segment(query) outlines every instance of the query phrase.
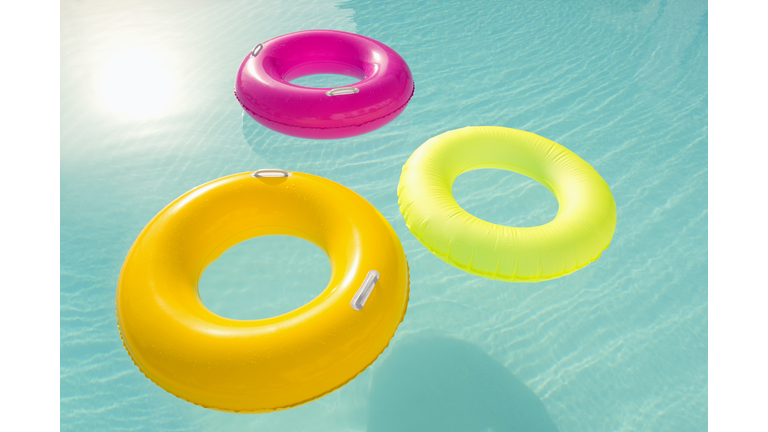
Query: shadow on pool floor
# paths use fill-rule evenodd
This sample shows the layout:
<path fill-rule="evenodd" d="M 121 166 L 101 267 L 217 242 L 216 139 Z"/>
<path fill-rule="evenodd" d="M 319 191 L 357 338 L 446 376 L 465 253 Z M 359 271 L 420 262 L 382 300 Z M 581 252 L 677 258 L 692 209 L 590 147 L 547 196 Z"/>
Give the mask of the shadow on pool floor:
<path fill-rule="evenodd" d="M 390 431 L 495 432 L 507 431 L 554 432 L 558 430 L 540 399 L 501 364 L 473 344 L 436 333 L 422 334 L 408 337 L 392 346 L 392 351 L 374 371 L 369 402 L 368 432 Z"/>

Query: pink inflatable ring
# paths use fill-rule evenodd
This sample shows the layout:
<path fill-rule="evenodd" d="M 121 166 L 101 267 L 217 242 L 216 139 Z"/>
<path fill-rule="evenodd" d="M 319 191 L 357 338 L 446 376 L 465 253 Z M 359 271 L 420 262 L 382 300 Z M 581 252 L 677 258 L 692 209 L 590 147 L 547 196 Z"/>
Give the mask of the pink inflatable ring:
<path fill-rule="evenodd" d="M 330 139 L 351 137 L 372 131 L 385 125 L 394 119 L 404 110 L 415 89 L 409 66 L 394 50 L 379 42 L 361 35 L 331 30 L 308 30 L 280 36 L 258 45 L 244 58 L 237 75 L 235 85 L 235 96 L 248 114 L 259 123 L 280 133 L 303 138 Z M 291 80 L 311 74 L 339 74 L 361 79 L 358 83 L 336 88 L 311 88 L 290 84 Z"/>

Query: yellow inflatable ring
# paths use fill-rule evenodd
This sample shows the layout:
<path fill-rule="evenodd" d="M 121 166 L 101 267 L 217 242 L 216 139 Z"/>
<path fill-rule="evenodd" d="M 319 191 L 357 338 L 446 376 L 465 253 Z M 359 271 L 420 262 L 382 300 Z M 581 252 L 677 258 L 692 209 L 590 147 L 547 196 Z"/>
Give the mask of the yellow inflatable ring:
<path fill-rule="evenodd" d="M 133 244 L 122 267 L 117 288 L 117 320 L 123 343 L 136 365 L 152 381 L 174 395 L 204 407 L 233 412 L 266 412 L 293 407 L 320 397 L 346 384 L 371 364 L 388 345 L 406 311 L 409 289 L 408 267 L 401 243 L 388 222 L 369 202 L 351 190 L 329 180 L 307 174 L 277 170 L 263 170 L 224 177 L 195 188 L 172 202 L 150 221 Z M 257 320 L 233 320 L 209 312 L 198 297 L 197 284 L 205 268 L 231 246 L 259 235 L 293 235 L 314 243 L 328 254 L 332 266 L 331 279 L 324 291 L 308 304 L 281 316 Z"/>
<path fill-rule="evenodd" d="M 501 127 L 468 127 L 444 133 L 427 141 L 415 151 L 404 165 L 398 188 L 399 207 L 411 232 L 434 254 L 453 266 L 482 277 L 513 282 L 534 282 L 564 276 L 595 261 L 609 245 L 616 226 L 616 205 L 608 185 L 589 164 L 561 145 L 532 133 Z M 482 220 L 464 211 L 453 198 L 452 185 L 457 176 L 468 171 L 483 168 L 504 169 L 522 174 L 538 181 L 550 190 L 559 202 L 559 209 L 554 220 L 541 226 L 520 228 L 497 225 Z"/>

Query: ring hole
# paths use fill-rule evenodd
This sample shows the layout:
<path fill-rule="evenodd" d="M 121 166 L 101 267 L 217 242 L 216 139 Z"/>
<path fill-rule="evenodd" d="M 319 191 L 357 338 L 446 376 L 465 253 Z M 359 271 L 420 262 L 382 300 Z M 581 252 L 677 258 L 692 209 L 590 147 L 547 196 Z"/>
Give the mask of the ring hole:
<path fill-rule="evenodd" d="M 273 235 L 254 238 L 240 243 L 229 249 L 206 268 L 199 282 L 199 295 L 204 305 L 214 313 L 227 318 L 243 320 L 263 319 L 281 315 L 301 307 L 315 298 L 324 290 L 330 280 L 331 268 L 329 259 L 325 253 L 315 245 L 305 240 L 290 236 Z"/>
<path fill-rule="evenodd" d="M 494 224 L 513 227 L 533 227 L 543 225 L 553 220 L 559 208 L 558 202 L 554 195 L 544 186 L 535 180 L 521 174 L 509 171 L 496 169 L 477 169 L 459 175 L 454 182 L 452 190 L 454 198 L 461 208 L 478 218 Z"/>
<path fill-rule="evenodd" d="M 313 74 L 300 77 L 290 81 L 292 84 L 304 87 L 313 88 L 333 88 L 346 86 L 354 84 L 361 80 L 358 78 L 344 75 L 332 74 Z"/>

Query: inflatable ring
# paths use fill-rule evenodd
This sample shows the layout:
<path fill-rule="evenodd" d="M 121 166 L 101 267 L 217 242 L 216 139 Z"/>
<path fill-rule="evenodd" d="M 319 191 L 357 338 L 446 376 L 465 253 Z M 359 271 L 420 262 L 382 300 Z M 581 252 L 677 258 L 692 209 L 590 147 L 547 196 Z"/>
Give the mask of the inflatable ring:
<path fill-rule="evenodd" d="M 487 278 L 515 282 L 533 282 L 557 278 L 573 272 L 596 260 L 609 245 L 616 225 L 616 205 L 608 185 L 589 164 L 561 145 L 532 133 L 501 127 L 469 127 L 447 132 L 427 141 L 414 152 L 403 167 L 398 188 L 399 206 L 409 229 L 431 252 L 448 263 L 469 273 Z M 497 225 L 482 220 L 464 211 L 453 198 L 452 185 L 457 176 L 468 171 L 483 168 L 505 169 L 525 175 L 541 183 L 551 191 L 559 202 L 559 209 L 553 221 L 540 226 L 520 228 Z"/>
<path fill-rule="evenodd" d="M 344 138 L 363 134 L 384 126 L 395 118 L 404 110 L 414 91 L 414 83 L 408 65 L 394 50 L 379 42 L 361 35 L 331 30 L 308 30 L 280 36 L 258 45 L 246 56 L 239 69 L 235 84 L 235 95 L 246 112 L 260 124 L 283 134 L 305 138 L 325 139 Z M 290 84 L 291 80 L 311 74 L 339 74 L 361 79 L 358 83 L 337 88 L 311 88 Z"/>
<path fill-rule="evenodd" d="M 152 381 L 174 395 L 201 406 L 224 411 L 250 413 L 274 411 L 306 403 L 339 388 L 367 368 L 387 346 L 406 312 L 409 288 L 408 266 L 401 244 L 388 222 L 373 206 L 355 192 L 329 180 L 306 174 L 276 170 L 266 170 L 224 177 L 195 188 L 172 202 L 149 222 L 130 249 L 119 276 L 116 304 L 117 320 L 123 343 L 136 365 Z M 227 319 L 211 312 L 201 302 L 197 289 L 199 279 L 206 266 L 235 244 L 258 235 L 290 235 L 313 242 L 328 254 L 332 267 L 331 280 L 323 292 L 307 304 L 291 312 L 270 319 L 248 320 Z"/>

